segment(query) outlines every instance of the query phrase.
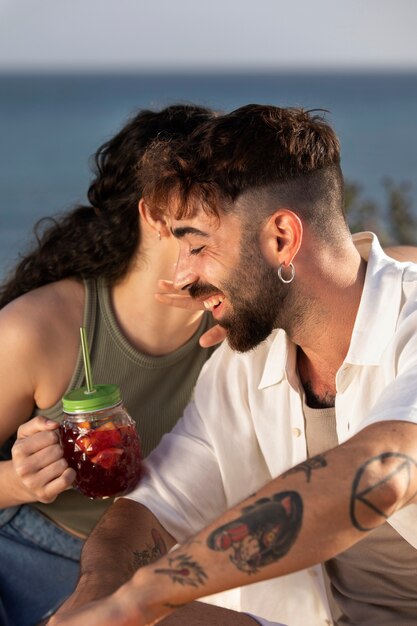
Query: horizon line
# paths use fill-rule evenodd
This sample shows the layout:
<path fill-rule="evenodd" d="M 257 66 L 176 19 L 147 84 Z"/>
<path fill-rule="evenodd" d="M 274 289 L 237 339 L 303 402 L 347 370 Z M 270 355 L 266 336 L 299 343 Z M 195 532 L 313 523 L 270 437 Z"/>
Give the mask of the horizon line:
<path fill-rule="evenodd" d="M 336 66 L 298 66 L 284 67 L 262 66 L 237 67 L 233 66 L 225 67 L 210 66 L 198 67 L 185 66 L 171 67 L 157 66 L 153 67 L 123 66 L 106 67 L 100 66 L 5 66 L 0 66 L 0 74 L 20 74 L 24 75 L 37 74 L 63 75 L 80 74 L 123 74 L 160 75 L 181 74 L 200 75 L 261 74 L 350 74 L 384 73 L 399 74 L 406 74 L 417 73 L 417 65 L 403 66 L 384 65 L 348 66 L 344 65 Z"/>

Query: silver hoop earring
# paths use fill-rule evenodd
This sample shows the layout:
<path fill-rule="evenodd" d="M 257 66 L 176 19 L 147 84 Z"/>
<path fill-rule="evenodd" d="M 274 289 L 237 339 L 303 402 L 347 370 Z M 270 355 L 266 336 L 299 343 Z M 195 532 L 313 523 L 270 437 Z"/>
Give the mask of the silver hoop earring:
<path fill-rule="evenodd" d="M 158 240 L 161 241 L 161 233 L 162 232 L 158 231 Z"/>
<path fill-rule="evenodd" d="M 288 267 L 289 267 L 291 271 L 291 276 L 287 279 L 285 279 L 282 275 L 282 271 L 283 265 L 281 264 L 278 268 L 277 273 L 279 278 L 283 283 L 288 284 L 292 282 L 295 276 L 295 268 L 292 262 L 291 261 Z"/>

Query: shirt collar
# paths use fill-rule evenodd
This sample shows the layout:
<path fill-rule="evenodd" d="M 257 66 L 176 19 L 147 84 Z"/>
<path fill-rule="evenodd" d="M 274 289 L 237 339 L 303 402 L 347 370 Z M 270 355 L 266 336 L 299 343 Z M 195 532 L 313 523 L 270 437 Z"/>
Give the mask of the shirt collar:
<path fill-rule="evenodd" d="M 353 235 L 354 244 L 361 256 L 367 263 L 366 273 L 363 291 L 353 331 L 349 350 L 344 363 L 359 365 L 379 365 L 380 358 L 396 327 L 401 300 L 401 292 L 402 288 L 400 279 L 402 271 L 397 263 L 383 252 L 376 235 L 370 232 L 365 232 Z M 258 389 L 263 389 L 278 383 L 285 379 L 292 381 L 296 370 L 296 348 L 283 330 L 274 330 L 269 339 L 269 347 Z"/>
<path fill-rule="evenodd" d="M 282 329 L 274 330 L 270 338 L 271 343 L 267 353 L 262 376 L 258 388 L 260 390 L 273 385 L 279 383 L 286 378 L 291 380 L 294 375 L 296 368 L 296 346 Z"/>
<path fill-rule="evenodd" d="M 402 295 L 402 283 L 401 278 L 403 271 L 402 266 L 385 254 L 382 249 L 376 236 L 371 232 L 355 234 L 353 240 L 362 258 L 367 261 L 367 266 L 363 291 L 352 334 L 349 350 L 344 363 L 358 365 L 378 365 L 382 354 L 390 341 L 396 328 Z"/>

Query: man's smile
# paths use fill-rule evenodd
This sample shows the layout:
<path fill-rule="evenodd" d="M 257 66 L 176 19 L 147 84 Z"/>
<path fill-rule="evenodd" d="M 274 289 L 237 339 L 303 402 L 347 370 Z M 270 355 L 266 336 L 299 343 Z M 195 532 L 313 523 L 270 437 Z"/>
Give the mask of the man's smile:
<path fill-rule="evenodd" d="M 203 301 L 203 306 L 204 304 L 205 309 L 211 311 L 214 317 L 216 318 L 220 316 L 223 302 L 225 300 L 225 296 L 221 293 L 218 293 L 212 296 L 211 296 Z"/>

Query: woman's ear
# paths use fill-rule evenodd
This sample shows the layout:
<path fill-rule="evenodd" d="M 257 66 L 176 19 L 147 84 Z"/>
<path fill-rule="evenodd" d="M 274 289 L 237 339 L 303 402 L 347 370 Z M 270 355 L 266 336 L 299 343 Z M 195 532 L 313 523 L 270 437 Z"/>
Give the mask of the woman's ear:
<path fill-rule="evenodd" d="M 138 204 L 138 208 L 140 219 L 148 225 L 151 229 L 155 231 L 155 235 L 160 238 L 168 236 L 171 234 L 165 219 L 163 216 L 162 212 L 158 212 L 157 210 L 152 210 L 145 202 L 142 197 Z"/>
<path fill-rule="evenodd" d="M 299 217 L 292 211 L 288 209 L 279 209 L 270 216 L 262 228 L 260 235 L 260 240 L 262 252 L 269 263 L 274 267 L 278 267 L 282 265 L 286 268 L 294 260 L 301 246 L 303 235 L 303 226 Z"/>

